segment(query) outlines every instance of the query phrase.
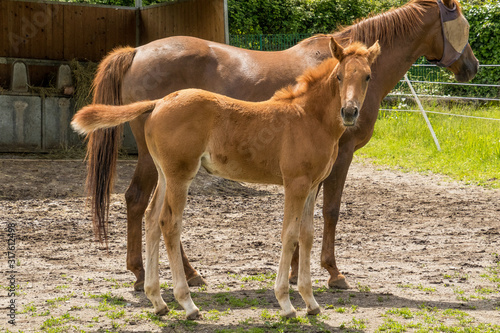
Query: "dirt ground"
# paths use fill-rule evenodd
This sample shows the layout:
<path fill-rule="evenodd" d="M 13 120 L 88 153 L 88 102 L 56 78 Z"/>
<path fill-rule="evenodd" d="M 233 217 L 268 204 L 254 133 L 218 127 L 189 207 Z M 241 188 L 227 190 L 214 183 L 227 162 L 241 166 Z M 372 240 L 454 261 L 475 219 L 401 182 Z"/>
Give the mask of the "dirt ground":
<path fill-rule="evenodd" d="M 293 302 L 303 319 L 290 322 L 281 321 L 276 314 L 279 308 L 272 289 L 273 275 L 278 267 L 284 194 L 280 187 L 238 183 L 217 179 L 201 171 L 193 184 L 185 214 L 183 240 L 185 249 L 193 264 L 207 280 L 208 287 L 192 287 L 193 299 L 201 309 L 203 318 L 193 322 L 186 321 L 172 295 L 170 270 L 163 242 L 160 251 L 160 281 L 163 285 L 162 295 L 171 308 L 178 308 L 161 319 L 152 315 L 152 306 L 143 293 L 134 291 L 131 284 L 134 280 L 133 274 L 126 270 L 126 212 L 123 194 L 135 167 L 135 161 L 120 161 L 117 180 L 110 210 L 110 249 L 109 254 L 94 240 L 83 193 L 85 167 L 82 161 L 56 161 L 1 158 L 0 163 L 0 215 L 2 262 L 0 331 L 27 332 L 44 331 L 202 332 L 229 331 L 350 331 L 372 332 L 393 321 L 406 325 L 408 331 L 415 331 L 409 324 L 478 327 L 483 323 L 500 326 L 500 283 L 492 267 L 498 267 L 500 248 L 500 190 L 491 190 L 449 181 L 440 176 L 395 172 L 357 161 L 352 165 L 345 189 L 337 237 L 337 261 L 353 289 L 343 291 L 326 289 L 327 273 L 319 264 L 323 222 L 321 210 L 322 194 L 318 201 L 315 214 L 315 244 L 312 255 L 312 277 L 317 299 L 323 313 L 314 319 L 305 316 L 304 304 L 294 285 Z M 15 238 L 15 273 L 8 267 L 7 238 Z M 16 326 L 8 323 L 10 299 L 16 300 Z M 9 279 L 14 276 L 17 295 L 8 298 Z M 12 222 L 16 230 L 9 235 L 6 230 Z M 435 319 L 434 324 L 425 324 L 430 313 Z M 404 316 L 402 309 L 409 309 L 414 316 Z M 461 316 L 450 310 L 464 311 Z M 469 322 L 459 321 L 464 316 Z"/>

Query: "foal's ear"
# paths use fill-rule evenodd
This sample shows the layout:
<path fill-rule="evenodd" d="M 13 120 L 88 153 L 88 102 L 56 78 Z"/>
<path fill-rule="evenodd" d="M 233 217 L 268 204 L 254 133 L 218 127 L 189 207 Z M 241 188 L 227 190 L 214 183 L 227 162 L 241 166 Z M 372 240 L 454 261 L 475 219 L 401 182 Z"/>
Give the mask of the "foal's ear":
<path fill-rule="evenodd" d="M 344 48 L 337 43 L 333 37 L 331 37 L 329 46 L 332 54 L 340 63 L 344 57 Z"/>
<path fill-rule="evenodd" d="M 368 49 L 369 53 L 368 59 L 370 63 L 370 64 L 374 62 L 376 58 L 380 55 L 381 52 L 380 47 L 378 40 Z"/>

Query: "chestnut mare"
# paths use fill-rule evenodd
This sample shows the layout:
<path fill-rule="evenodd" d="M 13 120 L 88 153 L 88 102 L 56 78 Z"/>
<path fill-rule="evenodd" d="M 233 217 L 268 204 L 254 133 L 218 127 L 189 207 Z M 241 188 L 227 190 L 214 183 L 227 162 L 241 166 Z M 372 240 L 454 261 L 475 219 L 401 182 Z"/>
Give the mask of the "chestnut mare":
<path fill-rule="evenodd" d="M 290 83 L 307 68 L 318 64 L 330 55 L 328 44 L 331 37 L 325 35 L 308 38 L 286 51 L 268 52 L 246 50 L 190 37 L 173 37 L 159 40 L 137 48 L 124 48 L 113 51 L 101 62 L 94 84 L 94 103 L 119 105 L 147 99 L 157 99 L 182 88 L 200 88 L 243 100 L 260 101 L 268 99 L 274 91 Z M 414 0 L 406 5 L 361 21 L 332 35 L 344 46 L 351 41 L 360 41 L 370 45 L 379 40 L 382 52 L 372 69 L 372 78 L 361 114 L 356 125 L 348 128 L 341 137 L 338 157 L 329 176 L 324 182 L 324 201 L 323 205 L 324 229 L 321 264 L 330 273 L 329 286 L 339 288 L 348 288 L 348 283 L 338 269 L 335 260 L 335 231 L 339 216 L 341 197 L 348 170 L 355 150 L 364 146 L 371 138 L 381 101 L 398 82 L 415 61 L 422 55 L 431 60 L 443 59 L 445 42 L 437 0 Z M 138 162 L 132 181 L 126 193 L 128 233 L 127 248 L 127 267 L 138 278 L 134 286 L 138 291 L 143 287 L 144 275 L 142 256 L 142 219 L 157 178 L 156 170 L 145 141 L 144 129 L 145 115 L 130 122 L 138 147 Z M 115 169 L 118 147 L 121 135 L 117 128 L 95 131 L 90 136 L 88 147 L 88 166 L 87 189 L 92 198 L 94 224 L 100 238 L 106 235 L 106 223 L 109 201 Z M 454 73 L 457 80 L 461 82 L 471 80 L 478 70 L 478 63 L 468 43 L 460 57 L 447 68 Z M 183 256 L 186 274 L 190 285 L 203 284 L 203 279 L 189 264 L 187 258 Z M 291 282 L 297 278 L 297 250 L 292 263 Z M 442 0 L 445 6 L 460 11 L 458 2 L 454 0 Z"/>
<path fill-rule="evenodd" d="M 380 53 L 378 41 L 368 49 L 358 41 L 343 49 L 331 36 L 330 45 L 333 58 L 329 58 L 315 68 L 308 70 L 297 79 L 298 84 L 278 91 L 270 100 L 263 102 L 246 102 L 199 89 L 188 89 L 177 91 L 160 100 L 137 102 L 126 106 L 91 105 L 84 108 L 75 115 L 72 124 L 76 131 L 84 134 L 100 129 L 117 126 L 146 113 L 144 132 L 148 148 L 159 175 L 157 186 L 146 215 L 146 268 L 145 291 L 157 314 L 167 314 L 168 308 L 161 296 L 158 269 L 158 245 L 161 232 L 164 238 L 172 272 L 174 296 L 186 311 L 188 319 L 198 318 L 199 310 L 192 301 L 183 267 L 180 245 L 182 218 L 190 185 L 201 165 L 211 173 L 231 180 L 284 185 L 285 198 L 282 237 L 282 252 L 274 291 L 285 317 L 296 317 L 296 311 L 290 301 L 288 274 L 295 247 L 300 244 L 298 289 L 306 304 L 308 314 L 317 314 L 321 311 L 313 295 L 310 271 L 310 257 L 314 230 L 313 221 L 314 205 L 319 184 L 329 175 L 338 151 L 338 142 L 345 129 L 343 123 L 349 125 L 355 123 L 363 103 L 371 76 L 370 66 Z M 264 128 L 270 135 L 266 145 L 254 145 L 255 133 L 259 133 Z"/>

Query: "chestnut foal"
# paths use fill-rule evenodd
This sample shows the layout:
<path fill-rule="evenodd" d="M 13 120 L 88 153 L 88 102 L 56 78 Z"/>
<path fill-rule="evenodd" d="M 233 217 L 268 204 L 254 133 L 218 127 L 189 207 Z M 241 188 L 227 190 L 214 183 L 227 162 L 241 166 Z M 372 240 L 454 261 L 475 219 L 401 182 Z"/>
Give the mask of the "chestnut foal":
<path fill-rule="evenodd" d="M 297 84 L 280 90 L 269 100 L 262 102 L 246 102 L 198 89 L 188 89 L 175 92 L 160 100 L 139 102 L 123 106 L 91 105 L 84 108 L 75 115 L 71 125 L 80 133 L 88 133 L 98 129 L 114 127 L 149 112 L 144 130 L 148 147 L 159 175 L 157 186 L 146 214 L 146 264 L 145 293 L 153 304 L 156 313 L 161 315 L 170 311 L 161 296 L 158 271 L 160 234 L 163 234 L 172 271 L 174 297 L 185 308 L 188 320 L 199 316 L 199 310 L 192 301 L 184 272 L 180 246 L 182 218 L 189 187 L 201 165 L 214 175 L 238 181 L 284 185 L 285 202 L 282 232 L 282 250 L 275 287 L 275 294 L 282 309 L 282 316 L 294 317 L 297 313 L 290 301 L 288 274 L 295 248 L 300 245 L 298 289 L 306 304 L 308 314 L 317 314 L 321 311 L 313 295 L 310 271 L 310 255 L 313 239 L 313 215 L 318 186 L 329 174 L 337 156 L 339 140 L 346 127 L 355 123 L 363 103 L 371 76 L 371 65 L 380 53 L 378 42 L 369 48 L 357 41 L 344 49 L 331 37 L 330 49 L 333 56 L 314 68 L 307 71 L 297 79 Z M 254 134 L 264 130 L 271 136 L 265 146 L 258 144 Z"/>

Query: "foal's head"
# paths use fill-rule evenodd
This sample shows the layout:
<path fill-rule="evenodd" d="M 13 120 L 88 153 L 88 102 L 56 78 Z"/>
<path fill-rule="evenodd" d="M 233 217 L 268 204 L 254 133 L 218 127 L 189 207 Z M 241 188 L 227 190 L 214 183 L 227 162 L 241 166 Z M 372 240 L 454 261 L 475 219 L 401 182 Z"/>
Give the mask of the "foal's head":
<path fill-rule="evenodd" d="M 371 69 L 370 67 L 380 53 L 380 47 L 377 40 L 369 49 L 363 43 L 355 42 L 344 48 L 337 43 L 333 37 L 330 41 L 330 47 L 332 54 L 339 62 L 333 73 L 338 81 L 341 101 L 341 115 L 345 126 L 354 126 L 365 98 L 368 86 L 371 79 Z"/>

